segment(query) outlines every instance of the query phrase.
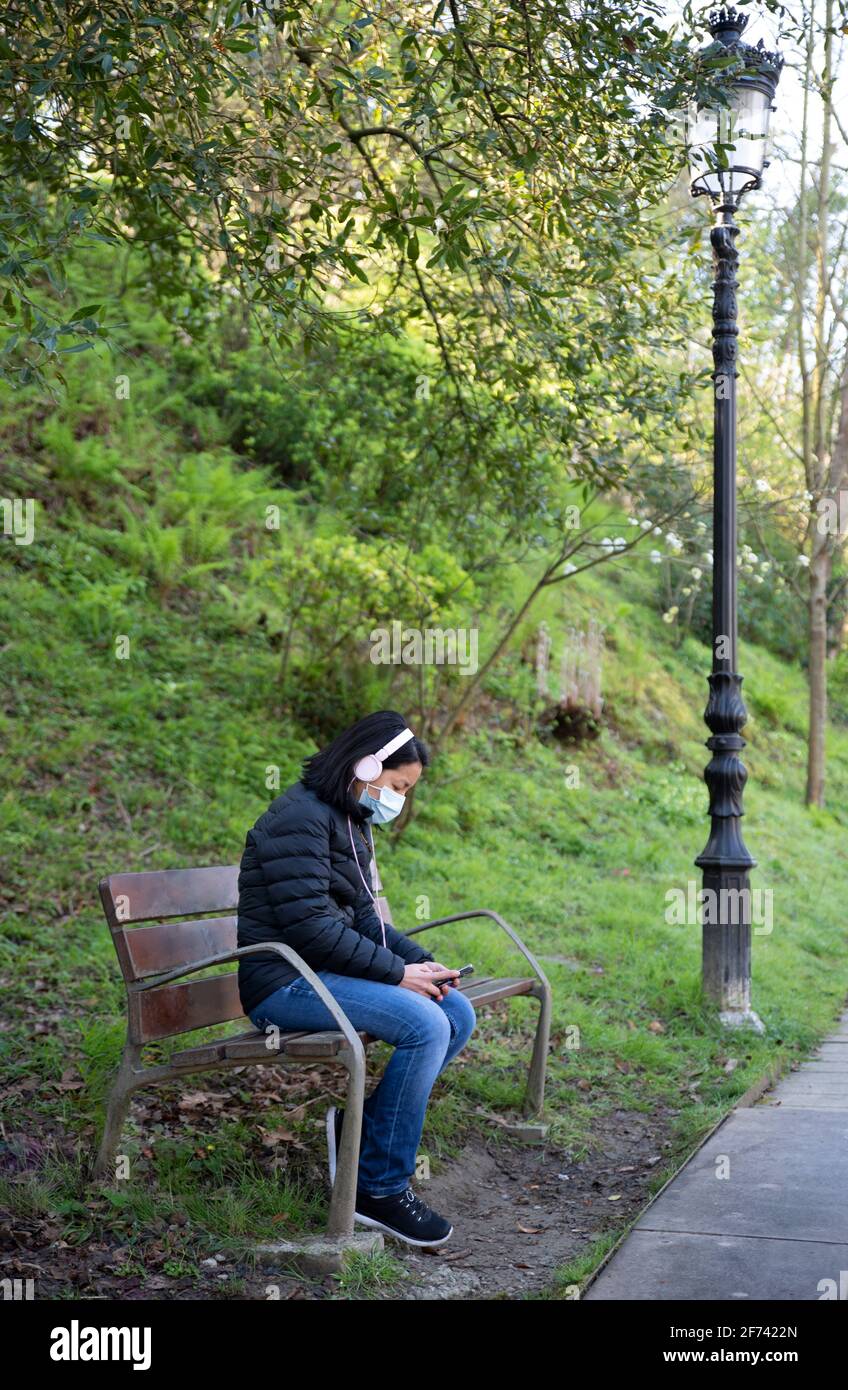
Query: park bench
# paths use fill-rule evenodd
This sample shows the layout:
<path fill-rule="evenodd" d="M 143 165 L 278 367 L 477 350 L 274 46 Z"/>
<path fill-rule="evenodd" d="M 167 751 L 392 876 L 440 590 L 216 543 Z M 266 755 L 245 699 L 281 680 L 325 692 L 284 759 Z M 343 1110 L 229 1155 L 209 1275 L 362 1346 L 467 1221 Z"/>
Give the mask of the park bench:
<path fill-rule="evenodd" d="M 334 1058 L 348 1069 L 345 1117 L 326 1233 L 335 1238 L 352 1236 L 366 1070 L 366 1048 L 378 1039 L 354 1028 L 325 985 L 298 953 L 282 942 L 237 948 L 238 864 L 151 872 L 116 873 L 102 880 L 98 888 L 127 989 L 128 1029 L 121 1062 L 107 1101 L 104 1131 L 91 1176 L 97 1181 L 110 1175 L 133 1090 L 194 1073 L 251 1065 L 296 1065 Z M 148 1043 L 244 1018 L 237 985 L 237 969 L 194 980 L 186 978 L 252 953 L 276 951 L 308 979 L 339 1025 L 337 1031 L 267 1034 L 256 1029 L 217 1038 L 176 1052 L 167 1061 L 145 1066 L 141 1054 Z M 414 926 L 407 935 L 479 916 L 490 919 L 513 940 L 533 972 L 533 976 L 474 979 L 460 987 L 476 1007 L 516 995 L 531 995 L 539 1000 L 539 1014 L 523 1107 L 525 1117 L 542 1115 L 551 1010 L 551 988 L 539 965 L 511 927 L 496 912 L 475 909 Z M 391 921 L 387 900 L 380 896 L 384 918 Z"/>

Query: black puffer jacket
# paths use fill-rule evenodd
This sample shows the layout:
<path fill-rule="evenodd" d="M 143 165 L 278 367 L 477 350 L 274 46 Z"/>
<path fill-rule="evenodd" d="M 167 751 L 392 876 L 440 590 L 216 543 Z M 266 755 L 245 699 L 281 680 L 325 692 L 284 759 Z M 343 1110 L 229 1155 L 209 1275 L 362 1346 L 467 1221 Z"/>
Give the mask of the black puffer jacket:
<path fill-rule="evenodd" d="M 354 860 L 346 816 L 298 782 L 274 800 L 248 833 L 239 873 L 238 946 L 275 941 L 290 945 L 315 971 L 324 970 L 398 984 L 407 964 L 435 959 L 431 954 L 386 923 L 387 948 L 383 946 L 380 922 Z M 296 979 L 298 972 L 279 955 L 258 953 L 239 961 L 238 980 L 241 1003 L 246 1015 L 278 988 Z M 373 812 L 363 806 L 351 824 L 364 879 L 370 884 L 371 852 L 362 829 Z"/>

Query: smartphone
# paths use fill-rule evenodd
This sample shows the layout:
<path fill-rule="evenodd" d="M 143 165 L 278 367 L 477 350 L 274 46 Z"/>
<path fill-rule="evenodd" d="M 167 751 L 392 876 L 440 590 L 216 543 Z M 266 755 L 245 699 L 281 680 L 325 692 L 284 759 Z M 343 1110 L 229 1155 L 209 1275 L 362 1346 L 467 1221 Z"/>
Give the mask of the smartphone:
<path fill-rule="evenodd" d="M 433 982 L 437 984 L 444 983 L 453 984 L 457 977 L 455 976 L 434 977 Z M 458 970 L 458 974 L 460 978 L 474 972 L 474 968 L 472 964 L 467 964 Z"/>

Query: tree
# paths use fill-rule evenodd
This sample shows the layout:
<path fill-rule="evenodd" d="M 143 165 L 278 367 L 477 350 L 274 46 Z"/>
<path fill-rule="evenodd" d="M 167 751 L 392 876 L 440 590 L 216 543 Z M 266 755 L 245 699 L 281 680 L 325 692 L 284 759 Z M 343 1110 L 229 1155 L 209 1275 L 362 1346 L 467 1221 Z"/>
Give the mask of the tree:
<path fill-rule="evenodd" d="M 387 332 L 416 319 L 425 325 L 456 410 L 474 431 L 476 385 L 495 387 L 500 412 L 518 428 L 546 436 L 584 476 L 602 477 L 612 449 L 592 432 L 593 362 L 623 363 L 647 320 L 652 288 L 634 275 L 627 253 L 651 239 L 646 213 L 682 155 L 664 136 L 667 113 L 680 105 L 688 76 L 688 46 L 662 29 L 658 0 L 562 5 L 543 0 L 420 3 L 392 0 L 376 8 L 325 0 L 279 3 L 139 5 L 11 1 L 0 21 L 1 80 L 9 114 L 2 124 L 0 230 L 7 338 L 1 360 L 8 379 L 49 381 L 65 354 L 89 347 L 107 332 L 101 305 L 63 306 L 43 290 L 64 291 L 63 259 L 94 238 L 143 247 L 149 259 L 151 294 L 190 307 L 186 328 L 198 328 L 202 306 L 229 280 L 274 340 L 321 337 L 337 317 L 355 315 Z M 532 478 L 516 468 L 516 503 Z"/>
<path fill-rule="evenodd" d="M 806 613 L 809 699 L 808 749 L 805 798 L 808 804 L 824 805 L 828 660 L 839 648 L 847 580 L 839 574 L 848 526 L 844 505 L 848 476 L 848 293 L 845 279 L 848 227 L 844 172 L 836 158 L 839 141 L 848 146 L 848 135 L 833 96 L 840 62 L 835 40 L 838 0 L 810 0 L 802 5 L 804 102 L 798 146 L 798 193 L 789 217 L 779 211 L 774 266 L 779 308 L 772 320 L 783 324 L 778 339 L 786 355 L 793 351 L 796 369 L 782 381 L 783 394 L 760 404 L 790 444 L 802 477 L 792 489 L 801 502 L 773 515 L 796 546 L 798 565 L 787 577 Z M 774 333 L 770 334 L 769 351 L 773 357 Z M 774 418 L 775 403 L 782 418 Z"/>

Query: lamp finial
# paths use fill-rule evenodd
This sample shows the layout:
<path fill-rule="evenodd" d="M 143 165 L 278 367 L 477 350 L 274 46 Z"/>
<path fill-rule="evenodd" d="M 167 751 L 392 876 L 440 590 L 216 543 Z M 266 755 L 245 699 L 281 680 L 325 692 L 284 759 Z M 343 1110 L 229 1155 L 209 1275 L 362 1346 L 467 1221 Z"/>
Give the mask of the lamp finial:
<path fill-rule="evenodd" d="M 731 6 L 722 6 L 718 9 L 710 11 L 708 19 L 710 30 L 714 38 L 729 45 L 740 38 L 748 23 L 749 16 Z"/>

